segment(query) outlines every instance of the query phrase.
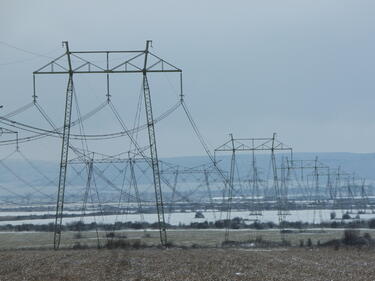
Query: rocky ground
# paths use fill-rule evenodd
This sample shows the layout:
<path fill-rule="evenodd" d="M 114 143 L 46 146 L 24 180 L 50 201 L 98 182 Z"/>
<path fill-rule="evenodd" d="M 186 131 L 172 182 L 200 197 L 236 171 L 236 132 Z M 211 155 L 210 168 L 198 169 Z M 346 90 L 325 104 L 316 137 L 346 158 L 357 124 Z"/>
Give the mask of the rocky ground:
<path fill-rule="evenodd" d="M 44 281 L 55 280 L 181 280 L 312 280 L 336 280 L 344 281 L 375 280 L 375 251 L 367 249 L 360 250 L 353 248 L 348 249 L 342 248 L 338 250 L 322 248 L 314 249 L 297 248 L 264 250 L 250 249 L 181 249 L 175 248 L 164 250 L 153 248 L 133 250 L 96 250 L 92 249 L 84 250 L 32 250 L 4 251 L 0 252 L 0 280 L 39 280 Z"/>

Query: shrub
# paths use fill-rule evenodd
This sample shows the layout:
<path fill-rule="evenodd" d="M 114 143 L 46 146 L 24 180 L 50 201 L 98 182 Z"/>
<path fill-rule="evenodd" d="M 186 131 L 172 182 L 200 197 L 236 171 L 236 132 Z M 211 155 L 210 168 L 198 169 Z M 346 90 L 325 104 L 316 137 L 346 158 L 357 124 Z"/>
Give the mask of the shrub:
<path fill-rule="evenodd" d="M 342 242 L 346 245 L 355 245 L 358 240 L 360 236 L 358 235 L 360 234 L 359 230 L 351 229 L 345 229 L 344 232 Z"/>
<path fill-rule="evenodd" d="M 166 241 L 168 242 L 164 245 L 168 248 L 173 247 L 176 245 L 171 241 Z"/>
<path fill-rule="evenodd" d="M 302 239 L 300 239 L 299 244 L 300 247 L 304 247 L 304 240 Z"/>
<path fill-rule="evenodd" d="M 340 226 L 338 222 L 334 221 L 330 224 L 331 228 L 336 228 Z"/>
<path fill-rule="evenodd" d="M 343 220 L 351 219 L 351 217 L 349 213 L 347 212 L 343 214 L 342 217 Z"/>
<path fill-rule="evenodd" d="M 142 245 L 140 240 L 137 240 L 133 242 L 132 247 L 136 249 L 142 248 L 141 247 Z"/>
<path fill-rule="evenodd" d="M 83 238 L 83 236 L 81 232 L 77 232 L 79 233 L 75 233 L 73 236 L 74 239 L 79 239 Z"/>
<path fill-rule="evenodd" d="M 87 249 L 88 247 L 88 245 L 86 244 L 82 244 L 78 242 L 74 244 L 72 248 L 76 250 L 81 249 Z"/>
<path fill-rule="evenodd" d="M 119 239 L 117 240 L 110 240 L 106 243 L 105 247 L 109 249 L 114 249 L 118 248 L 123 249 L 130 249 L 132 248 L 137 249 L 147 246 L 140 241 L 141 240 L 136 240 L 131 243 L 130 241 L 126 240 Z"/>
<path fill-rule="evenodd" d="M 330 215 L 330 219 L 333 220 L 336 218 L 336 212 L 331 212 Z"/>
<path fill-rule="evenodd" d="M 375 228 L 375 219 L 372 219 L 368 221 L 368 227 L 371 228 Z"/>
<path fill-rule="evenodd" d="M 323 243 L 320 243 L 320 246 L 327 247 L 334 247 L 336 251 L 337 250 L 338 250 L 341 244 L 341 240 L 339 239 L 332 239 L 330 240 L 329 240 Z"/>
<path fill-rule="evenodd" d="M 307 247 L 312 247 L 312 242 L 311 238 L 308 238 L 307 243 Z"/>
<path fill-rule="evenodd" d="M 363 236 L 364 238 L 370 241 L 372 240 L 372 238 L 370 234 L 369 233 L 365 233 Z"/>
<path fill-rule="evenodd" d="M 291 246 L 291 242 L 289 240 L 283 239 L 282 240 L 280 245 L 282 246 L 289 247 Z"/>
<path fill-rule="evenodd" d="M 114 238 L 115 236 L 115 232 L 108 232 L 106 235 L 107 238 Z"/>
<path fill-rule="evenodd" d="M 118 240 L 108 240 L 105 246 L 106 248 L 111 249 L 121 248 L 123 249 L 132 247 L 131 246 L 129 242 L 130 241 L 120 239 Z"/>
<path fill-rule="evenodd" d="M 238 245 L 238 242 L 230 240 L 227 240 L 223 241 L 221 246 L 224 247 L 234 247 Z"/>
<path fill-rule="evenodd" d="M 144 233 L 143 238 L 151 238 L 152 237 L 150 233 Z"/>
<path fill-rule="evenodd" d="M 294 233 L 294 231 L 289 229 L 288 229 L 283 229 L 279 231 L 281 232 L 279 233 L 288 234 Z"/>
<path fill-rule="evenodd" d="M 215 221 L 215 227 L 218 228 L 224 228 L 225 227 L 225 223 L 224 220 L 219 220 Z"/>
<path fill-rule="evenodd" d="M 261 223 L 257 221 L 255 222 L 254 222 L 252 226 L 256 229 L 264 229 L 264 224 Z"/>
<path fill-rule="evenodd" d="M 263 237 L 261 235 L 257 235 L 255 241 L 256 243 L 260 243 L 263 242 Z"/>

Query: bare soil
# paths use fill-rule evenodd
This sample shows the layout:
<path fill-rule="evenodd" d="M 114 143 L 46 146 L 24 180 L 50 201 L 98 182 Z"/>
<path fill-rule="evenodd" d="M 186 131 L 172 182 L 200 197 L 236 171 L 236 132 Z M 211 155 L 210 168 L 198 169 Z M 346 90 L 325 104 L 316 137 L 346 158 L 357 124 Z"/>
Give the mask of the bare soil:
<path fill-rule="evenodd" d="M 325 248 L 313 249 L 298 248 L 263 250 L 259 249 L 184 249 L 174 248 L 165 250 L 153 248 L 134 250 L 61 250 L 57 251 L 49 250 L 32 250 L 4 251 L 0 252 L 0 280 L 39 280 L 44 281 L 55 280 L 181 280 L 309 280 L 313 281 L 322 280 L 353 281 L 368 280 L 375 280 L 375 251 L 368 249 L 342 248 L 338 250 Z"/>

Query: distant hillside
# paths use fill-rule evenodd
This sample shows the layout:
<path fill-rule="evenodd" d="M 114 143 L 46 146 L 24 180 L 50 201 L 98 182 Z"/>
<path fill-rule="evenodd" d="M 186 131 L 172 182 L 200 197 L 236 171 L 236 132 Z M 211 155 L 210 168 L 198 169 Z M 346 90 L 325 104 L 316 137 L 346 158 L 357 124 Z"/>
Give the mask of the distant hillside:
<path fill-rule="evenodd" d="M 0 195 L 12 195 L 11 191 L 24 195 L 30 193 L 38 194 L 37 189 L 42 188 L 42 191 L 53 195 L 56 191 L 59 163 L 43 161 L 33 161 L 31 164 L 23 160 L 13 160 L 0 161 Z M 368 183 L 375 180 L 375 154 L 341 153 L 294 153 L 294 159 L 307 160 L 314 160 L 317 155 L 319 160 L 332 168 L 336 168 L 340 166 L 342 170 L 350 173 L 354 173 L 358 176 L 368 179 Z M 108 185 L 107 181 L 100 177 L 100 172 L 119 188 L 123 182 L 124 165 L 119 164 L 108 166 L 106 165 L 96 164 L 96 181 L 99 187 L 104 190 L 113 191 L 113 186 Z M 78 166 L 70 167 L 67 180 L 68 185 L 73 186 L 69 190 L 73 197 L 76 192 L 82 192 L 86 183 L 86 168 L 82 165 Z M 207 156 L 190 156 L 188 157 L 182 157 L 164 158 L 162 160 L 172 164 L 188 167 L 193 167 L 210 162 Z M 259 172 L 260 178 L 271 178 L 271 174 L 270 156 L 265 154 L 260 154 L 256 156 L 256 162 Z M 241 177 L 251 175 L 251 161 L 250 154 L 239 154 L 237 156 L 238 172 Z M 152 181 L 151 169 L 144 163 L 137 163 L 136 172 L 138 184 L 149 183 Z M 226 155 L 217 157 L 221 169 L 228 171 L 230 167 L 230 152 Z M 184 175 L 184 180 L 179 176 L 179 182 L 196 182 L 196 175 Z M 173 174 L 164 175 L 171 184 L 173 181 Z M 278 154 L 278 162 L 283 155 Z M 201 174 L 200 180 L 203 182 Z M 161 167 L 167 167 L 162 164 Z"/>
<path fill-rule="evenodd" d="M 334 169 L 335 168 L 339 167 L 343 170 L 350 173 L 354 173 L 358 176 L 366 178 L 370 180 L 375 180 L 375 153 L 358 153 L 335 152 L 331 153 L 294 153 L 293 157 L 297 160 L 314 160 L 317 155 L 319 161 Z M 208 158 L 204 156 L 191 156 L 187 157 L 181 157 L 167 158 L 162 160 L 190 167 L 199 165 L 208 162 Z M 242 172 L 243 172 L 251 168 L 250 154 L 238 153 L 236 157 Z M 264 171 L 268 171 L 270 166 L 270 156 L 265 154 L 256 155 L 257 166 Z M 221 156 L 217 158 L 220 162 L 220 166 L 229 170 L 230 162 L 230 152 L 225 156 Z M 279 160 L 283 156 L 278 153 Z"/>

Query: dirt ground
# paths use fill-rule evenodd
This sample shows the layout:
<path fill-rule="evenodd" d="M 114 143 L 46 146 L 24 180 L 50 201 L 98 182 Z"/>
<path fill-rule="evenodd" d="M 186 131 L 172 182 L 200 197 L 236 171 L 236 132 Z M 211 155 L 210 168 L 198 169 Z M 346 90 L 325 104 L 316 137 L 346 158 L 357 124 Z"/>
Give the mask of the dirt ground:
<path fill-rule="evenodd" d="M 277 249 L 270 250 L 242 249 L 182 249 L 174 248 L 165 250 L 153 248 L 134 250 L 61 250 L 57 251 L 49 250 L 34 250 L 4 251 L 0 252 L 0 280 L 39 280 L 43 281 L 56 280 L 174 280 L 309 280 L 329 280 L 346 281 L 375 280 L 375 251 L 367 249 L 348 249 L 342 248 L 338 250 L 321 248 L 312 250 L 301 248 Z"/>

